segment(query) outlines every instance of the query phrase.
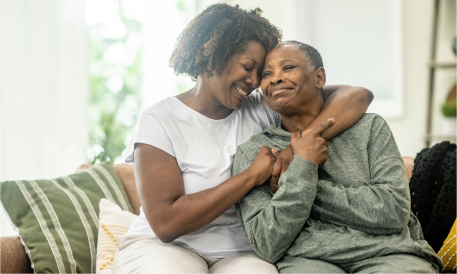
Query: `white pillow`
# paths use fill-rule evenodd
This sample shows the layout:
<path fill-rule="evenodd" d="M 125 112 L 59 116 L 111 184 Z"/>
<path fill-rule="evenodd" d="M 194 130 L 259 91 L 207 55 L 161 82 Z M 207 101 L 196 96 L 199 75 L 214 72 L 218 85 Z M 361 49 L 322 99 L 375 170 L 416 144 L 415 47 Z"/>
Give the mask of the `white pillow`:
<path fill-rule="evenodd" d="M 105 199 L 101 199 L 99 206 L 100 207 L 98 240 L 96 260 L 96 273 L 113 273 L 113 261 L 114 255 L 117 249 L 117 238 L 125 234 L 128 230 L 133 220 L 138 215 L 123 210 L 117 205 Z"/>

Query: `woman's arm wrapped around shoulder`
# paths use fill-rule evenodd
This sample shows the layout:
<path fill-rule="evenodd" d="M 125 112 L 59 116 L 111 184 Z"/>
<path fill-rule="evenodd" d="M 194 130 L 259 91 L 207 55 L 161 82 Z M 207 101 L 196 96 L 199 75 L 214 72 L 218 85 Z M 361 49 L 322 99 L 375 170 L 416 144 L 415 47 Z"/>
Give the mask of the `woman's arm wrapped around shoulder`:
<path fill-rule="evenodd" d="M 309 133 L 330 118 L 335 118 L 335 124 L 323 133 L 321 137 L 328 141 L 352 126 L 359 121 L 368 108 L 374 97 L 371 91 L 362 87 L 357 87 L 345 85 L 329 85 L 322 88 L 322 95 L 324 102 L 323 108 L 313 121 L 303 132 L 305 134 Z M 290 146 L 278 154 L 278 160 L 275 164 L 270 182 L 270 187 L 273 191 L 277 191 L 279 178 L 287 169 L 289 164 L 292 159 L 293 152 Z"/>
<path fill-rule="evenodd" d="M 322 96 L 324 101 L 324 105 L 320 113 L 304 132 L 305 134 L 310 131 L 311 131 L 330 118 L 335 118 L 335 125 L 327 131 L 323 133 L 322 137 L 327 141 L 339 134 L 353 125 L 361 118 L 368 108 L 374 97 L 373 93 L 368 89 L 361 87 L 345 85 L 327 85 L 322 88 Z"/>

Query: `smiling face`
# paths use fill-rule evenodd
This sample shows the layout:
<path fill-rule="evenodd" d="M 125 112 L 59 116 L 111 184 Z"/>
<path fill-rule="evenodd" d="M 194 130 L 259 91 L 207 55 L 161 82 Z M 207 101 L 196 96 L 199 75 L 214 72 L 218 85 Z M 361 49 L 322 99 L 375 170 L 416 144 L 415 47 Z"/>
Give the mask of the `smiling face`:
<path fill-rule="evenodd" d="M 295 46 L 286 44 L 277 47 L 270 52 L 266 58 L 262 76 L 261 88 L 268 106 L 275 111 L 283 115 L 299 115 L 307 111 L 312 108 L 322 107 L 322 98 L 320 89 L 325 85 L 325 72 L 323 68 L 319 68 L 314 71 L 311 70 L 306 55 Z"/>
<path fill-rule="evenodd" d="M 243 53 L 234 55 L 229 62 L 228 69 L 221 73 L 216 73 L 208 79 L 210 88 L 212 94 L 223 107 L 230 109 L 235 109 L 240 108 L 242 103 L 253 90 L 259 86 L 260 79 L 259 75 L 264 63 L 265 53 L 265 49 L 258 42 L 252 41 L 247 44 L 247 45 Z"/>

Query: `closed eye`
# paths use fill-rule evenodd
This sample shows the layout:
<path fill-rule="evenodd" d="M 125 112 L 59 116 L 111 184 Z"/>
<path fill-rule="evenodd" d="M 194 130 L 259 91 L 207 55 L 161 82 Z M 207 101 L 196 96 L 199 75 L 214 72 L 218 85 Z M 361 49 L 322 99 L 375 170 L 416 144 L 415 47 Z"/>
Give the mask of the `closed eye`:
<path fill-rule="evenodd" d="M 252 68 L 248 67 L 244 65 L 243 66 L 244 68 L 247 72 L 250 72 L 254 69 Z"/>
<path fill-rule="evenodd" d="M 268 71 L 265 72 L 263 72 L 262 77 L 263 78 L 264 78 L 270 75 L 272 73 Z"/>
<path fill-rule="evenodd" d="M 296 67 L 294 66 L 286 66 L 282 69 L 285 71 L 290 70 Z"/>

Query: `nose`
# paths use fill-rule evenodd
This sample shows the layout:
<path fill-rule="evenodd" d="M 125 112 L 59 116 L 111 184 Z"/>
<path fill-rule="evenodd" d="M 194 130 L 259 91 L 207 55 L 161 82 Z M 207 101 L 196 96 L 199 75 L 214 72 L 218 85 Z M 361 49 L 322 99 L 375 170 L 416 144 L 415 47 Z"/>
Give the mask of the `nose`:
<path fill-rule="evenodd" d="M 281 73 L 275 73 L 271 78 L 270 82 L 272 83 L 270 84 L 279 84 L 284 82 L 284 80 Z"/>
<path fill-rule="evenodd" d="M 255 73 L 251 73 L 249 77 L 247 79 L 247 83 L 249 83 L 252 89 L 254 89 L 258 87 L 260 82 L 260 78 L 257 72 L 253 72 Z"/>

